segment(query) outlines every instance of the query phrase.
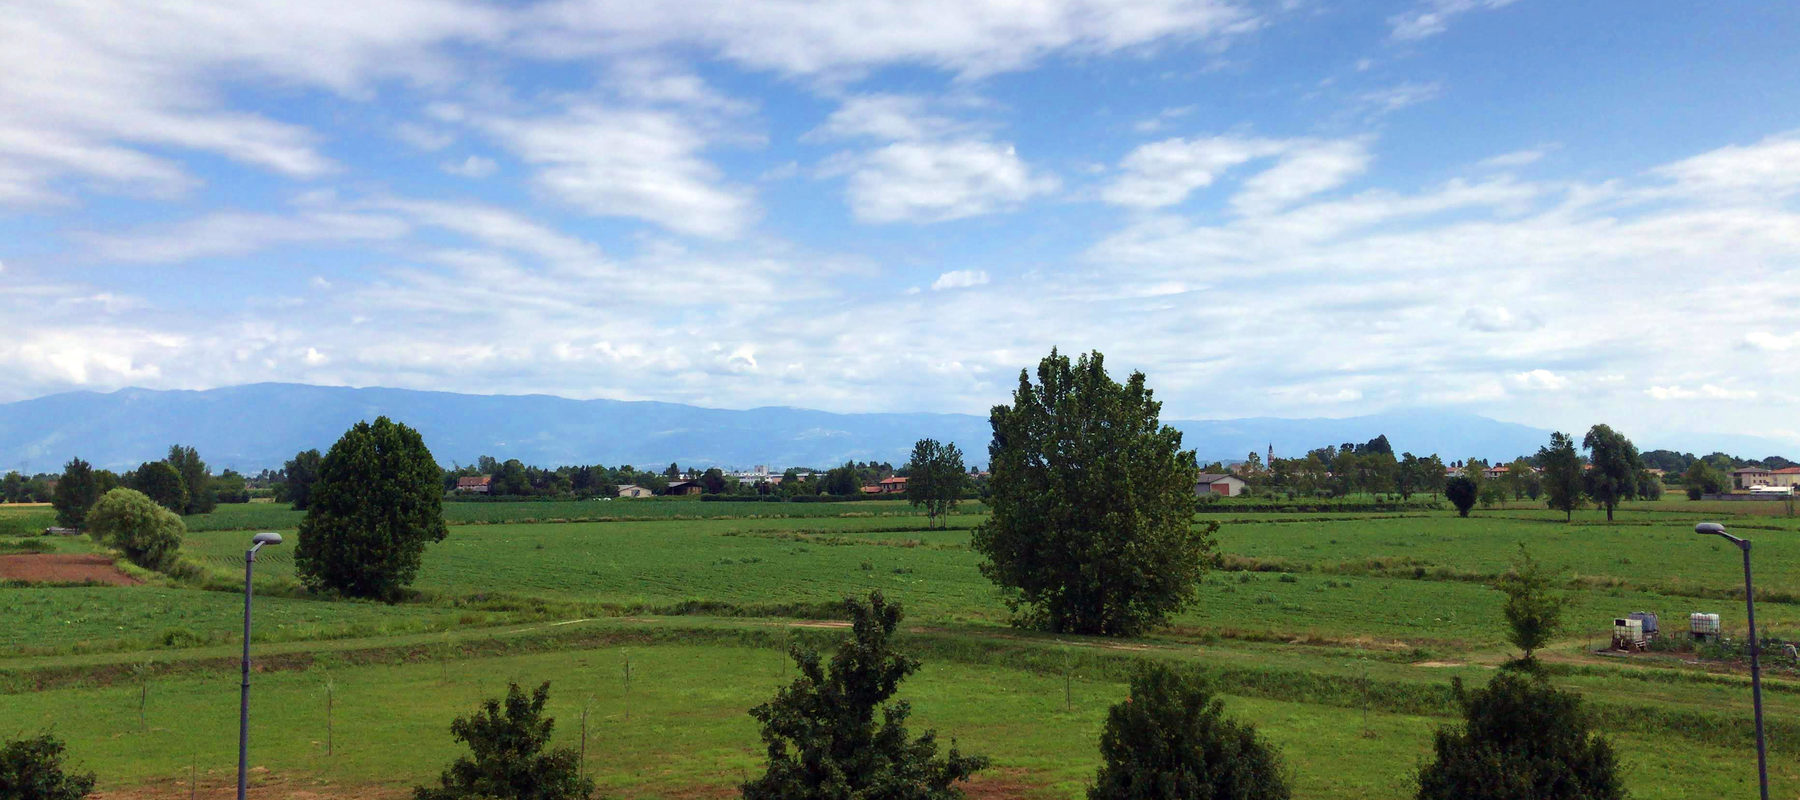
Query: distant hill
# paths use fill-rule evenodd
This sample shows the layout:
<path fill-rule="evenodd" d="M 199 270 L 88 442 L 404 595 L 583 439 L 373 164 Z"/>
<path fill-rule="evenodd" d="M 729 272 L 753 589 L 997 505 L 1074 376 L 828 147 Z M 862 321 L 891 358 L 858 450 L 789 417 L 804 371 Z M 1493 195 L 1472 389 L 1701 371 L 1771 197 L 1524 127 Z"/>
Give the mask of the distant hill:
<path fill-rule="evenodd" d="M 327 449 L 353 422 L 385 415 L 418 428 L 440 463 L 473 463 L 481 454 L 539 465 L 592 464 L 754 466 L 827 466 L 849 460 L 904 461 L 918 437 L 956 441 L 970 464 L 986 464 L 990 430 L 985 416 L 923 413 L 841 414 L 785 407 L 726 410 L 667 403 L 569 399 L 542 395 L 510 396 L 267 383 L 197 391 L 125 389 L 109 393 L 73 392 L 0 405 L 0 470 L 54 472 L 73 455 L 116 471 L 162 456 L 173 442 L 195 446 L 214 469 L 253 471 L 277 466 L 303 448 Z M 1387 435 L 1397 451 L 1440 454 L 1447 460 L 1472 457 L 1507 458 L 1533 451 L 1548 438 L 1548 431 L 1460 412 L 1410 410 L 1339 419 L 1247 419 L 1172 421 L 1204 461 L 1240 459 L 1273 446 L 1278 456 L 1294 456 L 1314 447 Z"/>

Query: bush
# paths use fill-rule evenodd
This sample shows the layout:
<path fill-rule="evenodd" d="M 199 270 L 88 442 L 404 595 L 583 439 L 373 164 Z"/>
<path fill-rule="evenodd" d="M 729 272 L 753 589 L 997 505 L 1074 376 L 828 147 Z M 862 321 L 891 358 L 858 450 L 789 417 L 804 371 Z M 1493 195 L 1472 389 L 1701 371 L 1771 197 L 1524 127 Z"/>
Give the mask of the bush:
<path fill-rule="evenodd" d="M 911 707 L 904 701 L 888 704 L 903 679 L 917 670 L 920 662 L 893 649 L 891 639 L 903 614 L 899 605 L 886 603 L 878 590 L 866 602 L 844 601 L 853 622 L 853 637 L 839 648 L 826 672 L 817 653 L 796 644 L 791 652 L 800 674 L 790 686 L 780 689 L 773 700 L 749 712 L 761 723 L 769 764 L 763 776 L 742 786 L 744 800 L 954 800 L 964 795 L 955 785 L 987 765 L 986 758 L 962 755 L 953 744 L 945 758 L 938 759 L 935 734 L 929 731 L 912 740 L 904 726 Z"/>
<path fill-rule="evenodd" d="M 509 683 L 503 709 L 501 700 L 488 698 L 474 715 L 457 718 L 450 727 L 456 740 L 468 744 L 472 755 L 459 757 L 441 776 L 439 788 L 415 787 L 414 800 L 563 800 L 593 797 L 595 782 L 580 775 L 579 755 L 566 747 L 545 752 L 555 721 L 542 713 L 548 697 L 549 682 L 540 685 L 529 698 L 516 683 Z"/>
<path fill-rule="evenodd" d="M 133 563 L 148 569 L 159 570 L 173 563 L 185 531 L 185 524 L 175 513 L 163 507 L 146 495 L 134 489 L 116 488 L 103 495 L 86 515 L 85 524 L 90 537 L 120 551 Z"/>
<path fill-rule="evenodd" d="M 88 795 L 96 781 L 93 774 L 66 774 L 62 762 L 65 748 L 61 741 L 48 733 L 34 738 L 10 740 L 0 750 L 0 800 L 78 800 Z"/>
<path fill-rule="evenodd" d="M 1466 693 L 1459 678 L 1453 685 L 1466 720 L 1462 728 L 1438 730 L 1434 741 L 1435 759 L 1419 772 L 1418 800 L 1621 800 L 1625 796 L 1617 771 L 1616 756 L 1606 739 L 1592 732 L 1577 695 L 1553 689 L 1539 672 L 1509 670 L 1498 673 L 1485 688 Z"/>
<path fill-rule="evenodd" d="M 1146 664 L 1130 680 L 1130 697 L 1111 708 L 1099 742 L 1103 763 L 1088 794 L 1089 800 L 1227 800 L 1284 800 L 1290 796 L 1275 749 L 1258 738 L 1252 725 L 1225 718 L 1222 704 L 1198 678 L 1178 673 L 1161 664 Z"/>

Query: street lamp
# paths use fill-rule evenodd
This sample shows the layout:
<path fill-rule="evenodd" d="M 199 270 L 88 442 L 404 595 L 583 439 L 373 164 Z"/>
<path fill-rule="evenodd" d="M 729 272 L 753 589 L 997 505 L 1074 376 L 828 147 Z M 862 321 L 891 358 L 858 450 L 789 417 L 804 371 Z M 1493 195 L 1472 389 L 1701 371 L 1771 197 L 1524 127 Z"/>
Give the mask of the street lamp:
<path fill-rule="evenodd" d="M 1762 800 L 1769 800 L 1762 702 L 1761 697 L 1759 656 L 1760 644 L 1756 635 L 1750 554 L 1751 542 L 1728 534 L 1723 525 L 1716 523 L 1702 523 L 1695 526 L 1695 533 L 1720 536 L 1732 542 L 1740 549 L 1743 558 L 1750 656 L 1751 663 L 1760 788 Z"/>
<path fill-rule="evenodd" d="M 245 556 L 244 619 L 238 772 L 237 777 L 237 800 L 245 800 L 247 783 L 248 708 L 250 688 L 250 656 L 252 581 L 253 567 L 257 551 L 266 545 L 278 545 L 282 543 L 282 535 L 272 532 L 256 533 Z"/>

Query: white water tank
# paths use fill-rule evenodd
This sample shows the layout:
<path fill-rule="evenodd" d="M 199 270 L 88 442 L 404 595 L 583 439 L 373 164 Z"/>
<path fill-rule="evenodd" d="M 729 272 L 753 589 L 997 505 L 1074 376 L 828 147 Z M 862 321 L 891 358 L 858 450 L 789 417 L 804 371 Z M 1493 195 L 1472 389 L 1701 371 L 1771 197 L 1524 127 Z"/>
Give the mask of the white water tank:
<path fill-rule="evenodd" d="M 1720 632 L 1720 616 L 1715 613 L 1690 613 L 1690 633 L 1699 636 L 1717 636 Z"/>

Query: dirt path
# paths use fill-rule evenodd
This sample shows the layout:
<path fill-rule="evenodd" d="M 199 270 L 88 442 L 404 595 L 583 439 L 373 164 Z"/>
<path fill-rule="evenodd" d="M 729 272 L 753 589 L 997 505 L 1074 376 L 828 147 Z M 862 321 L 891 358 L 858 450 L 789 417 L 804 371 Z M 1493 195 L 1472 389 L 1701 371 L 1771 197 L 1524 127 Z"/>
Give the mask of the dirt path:
<path fill-rule="evenodd" d="M 119 570 L 110 557 L 99 555 L 69 554 L 20 554 L 0 556 L 0 580 L 13 580 L 40 583 L 75 583 L 90 582 L 123 586 L 136 585 L 143 582 Z"/>

